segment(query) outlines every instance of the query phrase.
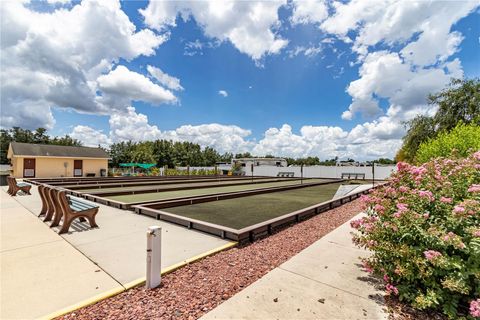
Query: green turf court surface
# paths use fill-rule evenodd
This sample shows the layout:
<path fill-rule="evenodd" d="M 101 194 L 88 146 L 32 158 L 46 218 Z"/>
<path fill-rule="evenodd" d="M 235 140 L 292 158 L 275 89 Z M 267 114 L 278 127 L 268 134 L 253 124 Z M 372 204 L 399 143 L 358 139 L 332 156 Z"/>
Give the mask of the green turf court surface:
<path fill-rule="evenodd" d="M 281 179 L 275 178 L 270 179 L 264 179 L 251 181 L 252 180 L 234 180 L 230 181 L 226 180 L 215 180 L 204 182 L 194 182 L 186 184 L 185 183 L 173 184 L 164 184 L 160 183 L 156 184 L 148 184 L 139 186 L 123 187 L 94 188 L 90 189 L 85 189 L 77 190 L 83 193 L 90 193 L 92 194 L 104 192 L 127 191 L 133 191 L 147 189 L 155 189 L 155 188 L 168 190 L 169 189 L 181 187 L 195 187 L 212 186 L 212 187 L 225 185 L 226 184 L 259 184 L 263 185 L 269 182 L 281 181 Z"/>
<path fill-rule="evenodd" d="M 156 192 L 139 194 L 129 195 L 109 196 L 104 198 L 126 203 L 170 199 L 192 196 L 200 196 L 219 193 L 243 191 L 259 189 L 264 188 L 286 186 L 301 184 L 301 180 L 295 180 L 293 181 L 286 181 L 267 183 L 243 185 L 229 186 L 197 189 L 170 191 Z M 330 181 L 327 179 L 312 179 L 308 180 L 304 180 L 304 183 L 322 182 Z"/>
<path fill-rule="evenodd" d="M 168 208 L 163 211 L 190 218 L 217 224 L 235 229 L 239 229 L 259 223 L 319 203 L 326 201 L 331 200 L 341 183 L 334 183 L 332 184 L 322 185 L 250 196 L 239 198 L 209 202 L 191 205 Z"/>

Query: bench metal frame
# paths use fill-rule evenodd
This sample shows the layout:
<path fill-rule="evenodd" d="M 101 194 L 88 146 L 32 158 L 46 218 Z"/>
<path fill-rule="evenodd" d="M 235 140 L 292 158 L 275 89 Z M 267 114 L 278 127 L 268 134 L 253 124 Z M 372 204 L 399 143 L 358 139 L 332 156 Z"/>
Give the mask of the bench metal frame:
<path fill-rule="evenodd" d="M 63 222 L 58 233 L 60 234 L 67 233 L 73 221 L 78 218 L 82 222 L 88 221 L 92 228 L 98 227 L 95 220 L 95 217 L 99 210 L 99 206 L 85 202 L 79 199 L 76 199 L 66 195 L 66 191 L 67 190 L 45 185 L 40 185 L 38 189 L 42 202 L 42 207 L 38 217 L 45 216 L 43 220 L 45 222 L 52 221 L 50 227 L 58 227 L 63 217 Z"/>
<path fill-rule="evenodd" d="M 30 191 L 32 186 L 33 185 L 31 185 L 27 183 L 18 183 L 14 177 L 7 177 L 8 188 L 7 193 L 12 196 L 16 196 L 19 190 L 20 191 L 21 191 L 28 195 L 31 195 Z"/>

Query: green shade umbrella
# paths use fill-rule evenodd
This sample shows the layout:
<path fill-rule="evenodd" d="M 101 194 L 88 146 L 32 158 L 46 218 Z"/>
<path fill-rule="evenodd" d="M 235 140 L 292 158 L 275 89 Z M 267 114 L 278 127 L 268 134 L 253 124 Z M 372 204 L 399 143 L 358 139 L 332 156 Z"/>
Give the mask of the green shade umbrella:
<path fill-rule="evenodd" d="M 149 169 L 155 166 L 157 164 L 140 163 L 120 163 L 119 165 L 122 167 L 140 167 L 144 169 Z"/>

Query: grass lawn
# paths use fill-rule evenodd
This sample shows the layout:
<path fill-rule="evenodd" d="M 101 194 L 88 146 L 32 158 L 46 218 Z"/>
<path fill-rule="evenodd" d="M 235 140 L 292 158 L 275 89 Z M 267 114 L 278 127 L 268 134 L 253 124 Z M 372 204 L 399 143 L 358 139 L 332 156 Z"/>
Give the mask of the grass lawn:
<path fill-rule="evenodd" d="M 164 209 L 164 211 L 191 218 L 221 225 L 232 228 L 238 229 L 271 219 L 318 203 L 331 200 L 341 183 L 335 183 L 333 184 L 315 186 L 291 190 L 231 199 L 170 208 Z"/>
<path fill-rule="evenodd" d="M 292 181 L 286 181 L 267 183 L 232 186 L 217 187 L 200 189 L 181 190 L 173 191 L 156 192 L 130 195 L 124 195 L 104 197 L 109 199 L 127 203 L 145 201 L 158 200 L 162 200 L 178 198 L 189 196 L 200 196 L 219 193 L 252 190 L 263 188 L 285 186 L 301 184 L 299 180 Z M 312 179 L 308 181 L 309 183 L 327 181 L 327 179 Z"/>

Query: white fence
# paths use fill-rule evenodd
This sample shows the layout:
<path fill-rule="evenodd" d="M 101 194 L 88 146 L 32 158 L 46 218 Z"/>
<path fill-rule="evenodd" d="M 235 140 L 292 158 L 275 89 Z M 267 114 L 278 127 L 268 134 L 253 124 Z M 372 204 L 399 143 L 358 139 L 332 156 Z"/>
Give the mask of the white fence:
<path fill-rule="evenodd" d="M 313 178 L 317 177 L 322 178 L 341 178 L 343 173 L 358 173 L 365 174 L 365 179 L 372 179 L 373 177 L 372 167 L 358 166 L 303 166 L 303 177 L 309 178 Z M 255 176 L 276 176 L 280 172 L 293 172 L 295 177 L 301 177 L 301 167 L 299 166 L 282 167 L 270 166 L 256 166 L 252 169 Z M 375 179 L 379 179 L 382 180 L 388 178 L 392 172 L 396 171 L 396 166 L 392 165 L 387 166 L 379 165 L 375 165 L 374 171 L 375 175 Z M 252 174 L 250 167 L 245 167 L 244 170 L 246 175 L 250 175 Z"/>

